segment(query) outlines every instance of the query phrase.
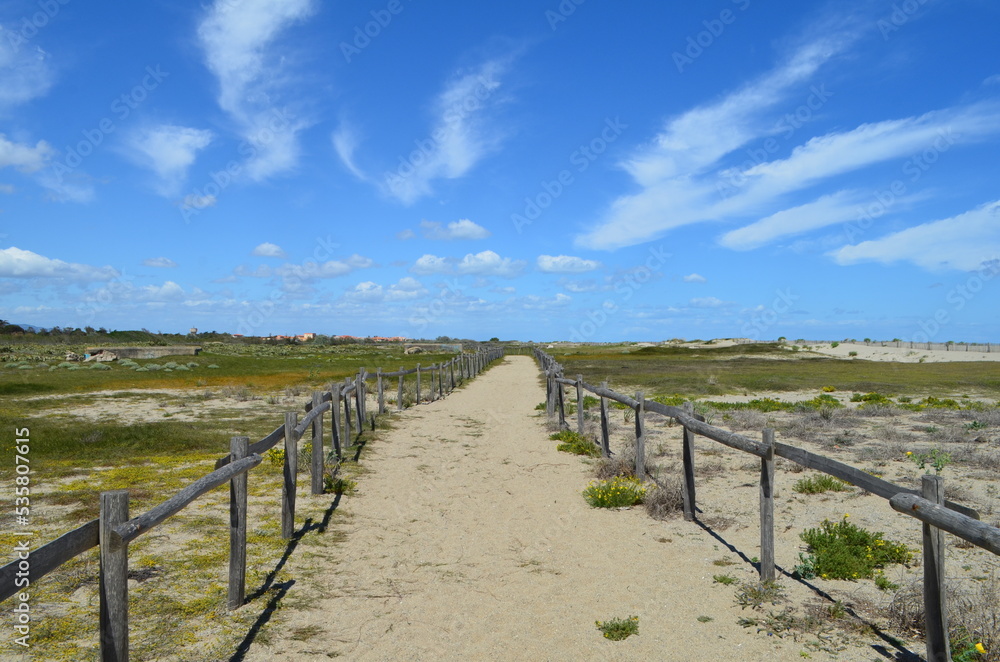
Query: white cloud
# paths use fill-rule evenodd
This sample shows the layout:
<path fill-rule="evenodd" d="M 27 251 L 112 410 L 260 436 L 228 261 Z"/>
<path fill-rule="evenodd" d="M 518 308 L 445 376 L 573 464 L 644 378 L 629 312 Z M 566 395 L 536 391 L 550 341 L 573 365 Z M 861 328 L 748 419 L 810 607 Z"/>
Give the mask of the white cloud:
<path fill-rule="evenodd" d="M 721 300 L 715 297 L 699 297 L 690 299 L 689 306 L 696 308 L 716 308 L 731 305 L 730 303 Z"/>
<path fill-rule="evenodd" d="M 448 223 L 446 227 L 442 227 L 442 223 L 433 221 L 421 220 L 420 226 L 425 238 L 435 240 L 475 240 L 488 238 L 492 235 L 488 230 L 468 219 L 460 219 L 460 220 Z"/>
<path fill-rule="evenodd" d="M 0 78 L 0 112 L 45 95 L 51 87 L 54 79 L 53 73 L 48 63 L 49 55 L 40 48 L 28 46 L 16 31 L 6 31 L 0 42 L 0 70 L 3 74 Z"/>
<path fill-rule="evenodd" d="M 167 124 L 164 124 L 139 130 L 128 138 L 129 157 L 138 164 L 153 171 L 159 179 L 155 188 L 161 195 L 170 196 L 175 195 L 185 179 L 189 168 L 194 162 L 198 152 L 206 147 L 212 142 L 214 135 L 212 131 Z"/>
<path fill-rule="evenodd" d="M 0 183 L 0 193 L 5 194 L 11 194 L 15 193 L 16 188 L 12 185 L 3 183 Z"/>
<path fill-rule="evenodd" d="M 319 279 L 335 278 L 349 274 L 358 269 L 368 268 L 374 266 L 374 262 L 368 258 L 355 254 L 343 260 L 333 260 L 320 263 L 308 261 L 302 264 L 285 264 L 275 269 L 275 273 L 286 280 L 295 279 L 301 281 L 308 281 Z"/>
<path fill-rule="evenodd" d="M 394 301 L 406 301 L 420 298 L 428 294 L 428 290 L 418 281 L 410 277 L 404 277 L 397 283 L 386 288 L 372 281 L 366 281 L 358 284 L 344 295 L 349 299 L 369 302 Z"/>
<path fill-rule="evenodd" d="M 37 171 L 46 166 L 48 162 L 55 153 L 52 147 L 46 141 L 38 141 L 34 146 L 10 141 L 4 134 L 0 133 L 0 168 L 13 167 L 22 172 L 29 173 Z"/>
<path fill-rule="evenodd" d="M 540 271 L 548 273 L 581 273 L 595 270 L 601 267 L 601 262 L 573 256 L 561 255 L 557 256 L 545 255 L 539 255 L 536 261 L 537 266 Z"/>
<path fill-rule="evenodd" d="M 175 301 L 182 299 L 185 295 L 183 288 L 173 281 L 166 281 L 163 285 L 159 286 L 153 285 L 145 286 L 141 288 L 139 296 L 141 300 L 152 302 Z"/>
<path fill-rule="evenodd" d="M 428 137 L 417 142 L 417 149 L 407 153 L 415 155 L 386 176 L 384 187 L 388 194 L 407 205 L 433 192 L 432 183 L 438 179 L 455 179 L 463 176 L 500 144 L 503 135 L 489 122 L 489 111 L 500 102 L 498 91 L 501 85 L 498 78 L 506 72 L 511 58 L 489 60 L 473 71 L 460 72 L 450 80 L 435 101 L 436 122 Z"/>
<path fill-rule="evenodd" d="M 471 274 L 483 276 L 513 277 L 519 275 L 525 267 L 525 262 L 521 260 L 513 260 L 509 258 L 503 258 L 492 250 L 488 250 L 475 254 L 468 254 L 457 264 L 457 272 L 464 274 Z"/>
<path fill-rule="evenodd" d="M 711 105 L 696 108 L 671 121 L 650 146 L 639 151 L 623 166 L 642 189 L 616 199 L 597 225 L 574 239 L 577 245 L 589 248 L 613 249 L 648 241 L 672 229 L 694 223 L 766 218 L 721 236 L 722 245 L 736 249 L 754 249 L 781 237 L 810 231 L 857 216 L 849 204 L 863 195 L 859 191 L 843 190 L 782 210 L 784 196 L 838 176 L 893 159 L 929 153 L 936 157 L 958 145 L 979 142 L 1000 134 L 1000 108 L 996 102 L 984 102 L 895 119 L 865 123 L 848 130 L 812 137 L 795 147 L 787 157 L 736 167 L 724 167 L 723 157 L 755 138 L 769 138 L 776 146 L 782 143 L 773 136 L 784 133 L 782 141 L 790 140 L 795 131 L 791 125 L 770 125 L 763 119 L 773 102 L 808 83 L 808 77 L 849 38 L 817 42 L 771 72 Z M 923 173 L 920 166 L 908 160 L 903 175 L 912 181 Z M 833 93 L 814 84 L 806 93 L 820 102 Z M 908 203 L 920 198 L 918 192 L 909 195 Z M 778 147 L 757 150 L 767 155 Z"/>
<path fill-rule="evenodd" d="M 118 272 L 109 266 L 103 267 L 96 267 L 74 263 L 69 263 L 56 259 L 48 258 L 30 251 L 13 247 L 5 249 L 0 249 L 0 277 L 9 278 L 41 278 L 66 279 L 72 281 L 106 281 L 118 276 Z"/>
<path fill-rule="evenodd" d="M 346 168 L 357 178 L 362 181 L 368 181 L 366 174 L 355 164 L 354 155 L 357 147 L 360 141 L 356 131 L 350 125 L 345 122 L 341 122 L 340 126 L 331 134 L 331 139 L 336 153 Z"/>
<path fill-rule="evenodd" d="M 398 240 L 404 241 L 409 240 L 415 238 L 415 233 L 410 229 L 404 229 L 395 234 Z"/>
<path fill-rule="evenodd" d="M 416 260 L 410 270 L 412 273 L 422 274 L 449 273 L 450 267 L 446 258 L 425 254 Z"/>
<path fill-rule="evenodd" d="M 194 194 L 190 194 L 185 196 L 181 202 L 182 206 L 197 209 L 203 209 L 215 206 L 217 202 L 216 196 L 212 195 L 206 195 L 202 196 Z"/>
<path fill-rule="evenodd" d="M 178 266 L 177 263 L 170 259 L 165 257 L 158 257 L 156 258 L 148 258 L 143 260 L 142 263 L 144 266 L 160 268 L 174 268 Z"/>
<path fill-rule="evenodd" d="M 838 264 L 852 264 L 871 261 L 889 264 L 900 261 L 907 261 L 932 271 L 951 269 L 970 271 L 981 269 L 986 265 L 994 265 L 1000 257 L 1000 201 L 993 201 L 959 215 L 919 225 L 877 239 L 843 247 L 830 253 Z"/>
<path fill-rule="evenodd" d="M 748 250 L 765 245 L 776 239 L 801 234 L 819 228 L 852 220 L 857 214 L 858 193 L 853 191 L 840 191 L 799 206 L 780 211 L 749 225 L 726 233 L 719 240 L 719 244 L 735 250 Z"/>
<path fill-rule="evenodd" d="M 252 252 L 252 255 L 257 256 L 264 257 L 287 258 L 287 255 L 283 249 L 275 244 L 266 242 L 255 247 Z"/>
<path fill-rule="evenodd" d="M 696 273 L 693 273 L 683 277 L 683 282 L 690 283 L 703 283 L 708 282 L 706 278 Z"/>
<path fill-rule="evenodd" d="M 306 125 L 305 121 L 295 116 L 294 111 L 279 103 L 287 79 L 285 62 L 293 57 L 290 47 L 276 43 L 282 34 L 314 13 L 316 4 L 310 0 L 287 0 L 280 2 L 269 0 L 216 0 L 198 27 L 198 36 L 206 58 L 206 64 L 219 81 L 218 103 L 235 121 L 241 134 L 253 151 L 247 162 L 247 175 L 256 182 L 293 169 L 299 160 L 298 134 Z"/>

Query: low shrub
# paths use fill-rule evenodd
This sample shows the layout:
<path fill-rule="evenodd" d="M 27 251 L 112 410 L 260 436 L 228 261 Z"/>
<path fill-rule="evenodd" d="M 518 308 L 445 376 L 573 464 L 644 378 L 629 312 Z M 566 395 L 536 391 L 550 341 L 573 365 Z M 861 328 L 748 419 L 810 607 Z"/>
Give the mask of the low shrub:
<path fill-rule="evenodd" d="M 658 485 L 647 492 L 643 499 L 643 503 L 648 514 L 653 518 L 659 520 L 665 520 L 683 510 L 683 485 L 679 476 L 669 476 L 662 485 Z"/>
<path fill-rule="evenodd" d="M 583 496 L 592 507 L 605 508 L 615 508 L 632 506 L 642 502 L 646 494 L 646 488 L 639 480 L 633 477 L 618 477 L 603 481 L 598 481 L 588 486 L 583 492 Z"/>
<path fill-rule="evenodd" d="M 596 626 L 603 634 L 605 638 L 615 641 L 623 640 L 634 634 L 638 634 L 638 626 L 639 620 L 638 616 L 630 616 L 627 618 L 617 618 L 606 621 L 595 621 Z"/>
<path fill-rule="evenodd" d="M 872 579 L 876 569 L 881 569 L 888 565 L 909 563 L 913 553 L 903 544 L 883 539 L 883 532 L 872 532 L 850 523 L 846 514 L 840 522 L 823 521 L 820 527 L 805 530 L 799 537 L 808 545 L 809 559 L 816 575 L 826 579 L 839 579 L 854 580 L 862 578 Z"/>

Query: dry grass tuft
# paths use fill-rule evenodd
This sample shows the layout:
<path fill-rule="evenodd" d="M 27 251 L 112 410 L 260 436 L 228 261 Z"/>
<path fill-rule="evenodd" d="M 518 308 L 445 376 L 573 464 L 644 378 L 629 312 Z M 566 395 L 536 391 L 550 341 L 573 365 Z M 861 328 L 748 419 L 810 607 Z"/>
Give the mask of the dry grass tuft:
<path fill-rule="evenodd" d="M 679 476 L 671 475 L 660 481 L 655 489 L 648 491 L 644 499 L 644 504 L 647 512 L 653 519 L 664 520 L 675 516 L 683 510 L 683 489 L 682 482 Z"/>

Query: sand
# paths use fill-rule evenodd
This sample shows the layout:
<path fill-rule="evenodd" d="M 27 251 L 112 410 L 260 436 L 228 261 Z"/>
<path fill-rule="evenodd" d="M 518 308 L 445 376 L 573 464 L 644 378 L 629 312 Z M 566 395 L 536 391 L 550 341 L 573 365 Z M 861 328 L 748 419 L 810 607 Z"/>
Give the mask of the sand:
<path fill-rule="evenodd" d="M 397 417 L 395 428 L 367 449 L 363 464 L 373 472 L 360 478 L 357 493 L 345 499 L 339 510 L 349 516 L 345 539 L 289 558 L 287 571 L 297 579 L 267 626 L 267 635 L 252 645 L 245 659 L 255 662 L 339 657 L 352 660 L 802 660 L 803 642 L 761 634 L 736 622 L 751 613 L 736 606 L 733 587 L 712 582 L 713 573 L 731 572 L 742 580 L 753 580 L 753 568 L 726 547 L 732 542 L 746 556 L 756 555 L 756 485 L 742 477 L 700 486 L 699 502 L 718 503 L 733 530 L 719 534 L 695 523 L 653 520 L 640 508 L 612 511 L 589 508 L 580 493 L 590 480 L 591 469 L 581 458 L 556 451 L 542 415 L 533 408 L 545 398 L 536 365 L 528 356 L 511 356 L 464 388 L 439 401 L 408 410 Z M 594 621 L 639 615 L 639 634 L 618 643 L 603 639 Z M 865 660 L 886 659 L 871 647 L 885 642 L 870 635 L 871 641 L 850 642 L 835 658 L 825 652 L 812 652 L 812 659 Z M 779 562 L 790 568 L 796 556 L 795 533 L 786 528 L 778 542 Z M 794 601 L 816 597 L 809 589 L 796 585 Z M 724 556 L 738 563 L 726 569 L 711 562 Z M 844 506 L 826 503 L 817 508 L 839 514 Z M 737 454 L 731 461 L 744 464 L 753 459 Z"/>

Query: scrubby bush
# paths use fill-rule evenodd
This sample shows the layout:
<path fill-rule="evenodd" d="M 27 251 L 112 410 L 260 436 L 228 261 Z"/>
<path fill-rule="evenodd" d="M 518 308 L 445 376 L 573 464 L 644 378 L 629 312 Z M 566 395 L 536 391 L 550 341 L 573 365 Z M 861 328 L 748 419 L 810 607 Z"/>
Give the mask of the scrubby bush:
<path fill-rule="evenodd" d="M 592 507 L 607 508 L 627 507 L 641 503 L 646 493 L 646 488 L 639 480 L 633 477 L 617 477 L 606 481 L 598 481 L 588 486 L 583 493 L 584 497 Z"/>
<path fill-rule="evenodd" d="M 568 430 L 564 430 L 558 433 L 550 435 L 550 439 L 562 442 L 557 446 L 557 450 L 573 454 L 593 457 L 597 457 L 601 455 L 601 450 L 593 443 L 589 440 L 575 432 Z"/>
<path fill-rule="evenodd" d="M 905 545 L 884 539 L 882 532 L 872 532 L 850 523 L 846 514 L 841 521 L 835 523 L 825 519 L 819 527 L 805 530 L 799 537 L 808 545 L 809 558 L 815 574 L 825 579 L 840 579 L 853 580 L 873 577 L 876 570 L 892 564 L 906 564 L 912 559 L 912 553 Z"/>

